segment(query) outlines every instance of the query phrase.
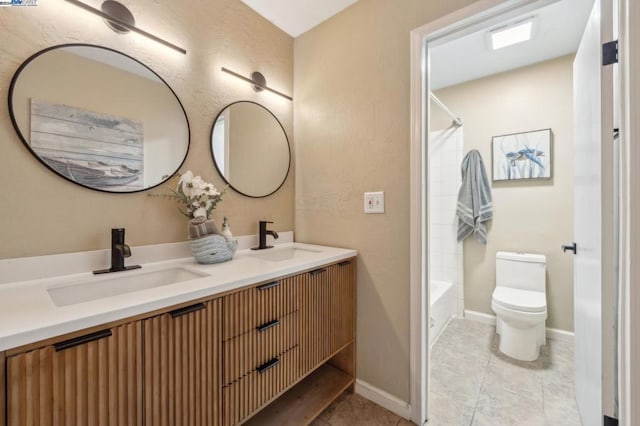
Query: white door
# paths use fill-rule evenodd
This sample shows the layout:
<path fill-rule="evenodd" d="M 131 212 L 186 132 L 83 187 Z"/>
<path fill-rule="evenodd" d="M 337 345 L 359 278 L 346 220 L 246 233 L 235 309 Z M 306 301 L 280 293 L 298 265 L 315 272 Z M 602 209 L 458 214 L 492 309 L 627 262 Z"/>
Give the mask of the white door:
<path fill-rule="evenodd" d="M 610 350 L 613 333 L 608 303 L 612 300 L 612 293 L 614 272 L 613 227 L 613 66 L 603 66 L 601 56 L 602 44 L 612 40 L 612 0 L 596 0 L 574 62 L 574 237 L 577 247 L 574 264 L 575 352 L 575 377 L 576 397 L 584 426 L 602 425 L 604 414 L 610 414 L 610 394 L 607 383 L 611 378 L 612 356 L 602 348 Z"/>

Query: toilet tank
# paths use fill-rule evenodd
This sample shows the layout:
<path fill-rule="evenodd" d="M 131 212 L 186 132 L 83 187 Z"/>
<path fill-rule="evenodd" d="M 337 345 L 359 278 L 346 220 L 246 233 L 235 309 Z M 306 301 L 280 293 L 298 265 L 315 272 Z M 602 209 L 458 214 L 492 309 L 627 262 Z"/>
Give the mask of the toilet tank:
<path fill-rule="evenodd" d="M 502 286 L 533 291 L 545 292 L 545 287 L 546 277 L 545 273 L 546 267 L 546 259 L 544 255 L 527 253 L 496 252 L 496 286 Z"/>

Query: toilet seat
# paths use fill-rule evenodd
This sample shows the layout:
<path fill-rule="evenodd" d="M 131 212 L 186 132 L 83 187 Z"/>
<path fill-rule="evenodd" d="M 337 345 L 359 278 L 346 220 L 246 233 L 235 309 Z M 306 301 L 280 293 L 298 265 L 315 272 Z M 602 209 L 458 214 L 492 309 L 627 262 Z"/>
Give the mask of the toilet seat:
<path fill-rule="evenodd" d="M 494 303 L 506 308 L 517 311 L 525 312 L 538 313 L 546 311 L 546 300 L 545 293 L 541 292 L 512 288 L 501 286 L 495 288 L 492 298 Z"/>

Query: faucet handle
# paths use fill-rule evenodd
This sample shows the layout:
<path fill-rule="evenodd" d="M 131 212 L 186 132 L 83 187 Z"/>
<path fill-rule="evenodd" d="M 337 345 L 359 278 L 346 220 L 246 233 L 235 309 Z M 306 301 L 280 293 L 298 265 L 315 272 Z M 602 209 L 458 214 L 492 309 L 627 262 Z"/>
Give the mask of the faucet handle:
<path fill-rule="evenodd" d="M 131 255 L 131 251 L 130 247 L 126 244 L 121 244 L 117 245 L 121 250 L 124 258 L 132 256 Z"/>

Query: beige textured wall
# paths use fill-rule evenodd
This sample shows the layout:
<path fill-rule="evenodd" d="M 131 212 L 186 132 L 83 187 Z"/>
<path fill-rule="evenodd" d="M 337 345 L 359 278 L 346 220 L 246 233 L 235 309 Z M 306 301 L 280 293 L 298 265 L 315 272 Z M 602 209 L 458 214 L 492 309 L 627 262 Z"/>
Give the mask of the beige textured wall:
<path fill-rule="evenodd" d="M 296 238 L 300 241 L 355 248 L 359 251 L 358 271 L 357 377 L 405 401 L 409 400 L 409 155 L 410 74 L 409 35 L 412 29 L 469 4 L 470 0 L 431 1 L 417 0 L 361 0 L 337 16 L 297 38 L 294 43 L 296 172 Z M 363 195 L 364 191 L 385 191 L 386 214 L 363 215 Z"/>
<path fill-rule="evenodd" d="M 489 228 L 486 248 L 470 237 L 464 241 L 464 292 L 466 309 L 492 314 L 491 295 L 495 285 L 495 252 L 500 251 L 519 251 L 545 254 L 547 262 L 547 294 L 548 312 L 547 327 L 573 331 L 573 257 L 560 251 L 560 245 L 573 242 L 573 195 L 572 72 L 573 54 L 539 64 L 440 90 L 435 93 L 464 123 L 464 152 L 474 149 L 479 149 L 491 180 L 491 136 L 551 128 L 553 137 L 552 180 L 491 183 L 495 216 Z M 437 129 L 447 127 L 452 120 L 435 107 L 432 128 Z"/>
<path fill-rule="evenodd" d="M 41 1 L 37 7 L 3 8 L 0 14 L 0 98 L 6 100 L 11 77 L 21 63 L 34 53 L 48 46 L 67 43 L 91 43 L 113 48 L 136 58 L 154 69 L 175 91 L 185 107 L 191 127 L 191 148 L 182 172 L 189 169 L 220 186 L 224 183 L 216 171 L 210 155 L 210 131 L 213 120 L 225 105 L 238 100 L 253 100 L 266 106 L 277 116 L 292 140 L 293 103 L 270 93 L 255 93 L 248 84 L 221 72 L 220 67 L 225 66 L 247 76 L 256 69 L 265 75 L 269 85 L 286 93 L 293 92 L 293 39 L 237 0 L 214 0 L 191 3 L 137 0 L 124 2 L 133 13 L 139 27 L 186 48 L 188 54 L 182 55 L 136 34 L 119 35 L 110 30 L 100 19 L 68 3 L 59 1 Z M 126 227 L 128 244 L 137 245 L 182 241 L 186 235 L 186 221 L 169 201 L 147 197 L 146 193 L 128 194 L 106 194 L 77 186 L 59 177 L 40 164 L 21 143 L 10 122 L 5 100 L 0 105 L 0 244 L 0 258 L 7 258 L 107 248 L 110 244 L 110 227 Z M 273 219 L 277 230 L 289 230 L 294 228 L 294 177 L 292 172 L 279 192 L 265 199 L 251 199 L 229 191 L 213 217 L 221 221 L 223 215 L 227 216 L 236 235 L 256 233 L 258 219 Z"/>

